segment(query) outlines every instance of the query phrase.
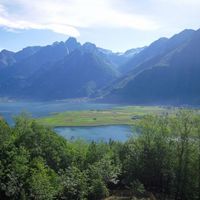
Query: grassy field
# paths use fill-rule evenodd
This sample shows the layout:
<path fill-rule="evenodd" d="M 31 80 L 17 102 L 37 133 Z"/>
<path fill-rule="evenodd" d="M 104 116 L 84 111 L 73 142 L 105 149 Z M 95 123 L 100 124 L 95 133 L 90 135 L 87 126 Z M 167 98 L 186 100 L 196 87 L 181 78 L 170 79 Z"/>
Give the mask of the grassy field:
<path fill-rule="evenodd" d="M 139 119 L 143 116 L 147 114 L 161 114 L 165 112 L 172 112 L 173 109 L 155 106 L 125 106 L 123 107 L 118 107 L 106 110 L 94 110 L 76 111 L 72 111 L 60 113 L 53 113 L 52 115 L 45 117 L 37 119 L 38 122 L 44 125 L 51 126 L 51 127 L 66 126 L 90 126 L 111 125 L 132 125 Z"/>

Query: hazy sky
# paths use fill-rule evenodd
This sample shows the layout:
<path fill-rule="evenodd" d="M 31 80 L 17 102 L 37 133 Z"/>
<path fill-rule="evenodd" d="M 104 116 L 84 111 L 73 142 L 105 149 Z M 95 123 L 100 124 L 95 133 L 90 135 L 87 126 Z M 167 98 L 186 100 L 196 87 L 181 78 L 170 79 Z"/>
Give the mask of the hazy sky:
<path fill-rule="evenodd" d="M 76 37 L 81 43 L 88 41 L 95 43 L 98 46 L 110 49 L 114 51 L 123 51 L 135 47 L 147 45 L 160 37 L 166 36 L 169 37 L 178 32 L 187 28 L 192 29 L 196 29 L 200 28 L 200 0 L 0 0 L 0 49 L 18 50 L 26 46 L 35 45 L 43 45 L 50 44 L 55 41 L 65 41 L 70 36 Z"/>

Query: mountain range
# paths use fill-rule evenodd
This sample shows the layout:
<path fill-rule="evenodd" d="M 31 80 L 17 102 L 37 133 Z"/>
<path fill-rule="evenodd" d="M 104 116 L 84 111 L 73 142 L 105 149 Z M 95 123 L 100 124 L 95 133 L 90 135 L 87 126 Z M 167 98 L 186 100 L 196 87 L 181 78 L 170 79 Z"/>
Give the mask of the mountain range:
<path fill-rule="evenodd" d="M 195 31 L 193 30 L 185 30 L 180 33 L 168 39 L 166 38 L 162 38 L 152 43 L 152 44 L 137 55 L 122 67 L 123 71 L 125 68 L 126 74 L 111 86 L 105 89 L 104 90 L 105 100 L 113 102 L 122 102 L 138 104 L 174 104 L 178 105 L 187 104 L 200 104 L 200 81 L 199 77 L 200 73 L 200 30 Z"/>
<path fill-rule="evenodd" d="M 200 104 L 200 30 L 191 30 L 187 29 L 177 34 L 170 38 L 161 38 L 146 47 L 131 49 L 121 53 L 115 53 L 109 50 L 97 47 L 96 45 L 88 42 L 82 45 L 74 38 L 70 38 L 65 42 L 56 42 L 51 45 L 40 47 L 42 46 L 27 47 L 18 52 L 13 52 L 6 50 L 0 51 L 0 96 L 9 98 L 22 99 L 45 100 L 55 100 L 87 97 L 106 102 L 117 103 L 142 104 Z"/>

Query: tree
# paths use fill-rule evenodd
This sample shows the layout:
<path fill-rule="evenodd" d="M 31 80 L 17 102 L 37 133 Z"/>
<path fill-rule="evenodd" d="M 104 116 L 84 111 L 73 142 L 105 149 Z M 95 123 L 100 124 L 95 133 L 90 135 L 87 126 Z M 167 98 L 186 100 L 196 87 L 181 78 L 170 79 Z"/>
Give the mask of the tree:
<path fill-rule="evenodd" d="M 29 192 L 29 196 L 31 199 L 40 200 L 48 200 L 55 199 L 56 196 L 58 192 L 59 184 L 57 175 L 53 170 L 46 166 L 45 167 L 44 160 L 41 158 L 36 158 L 38 159 L 34 159 L 32 163 L 32 168 L 30 172 L 30 178 L 29 176 L 28 181 L 29 189 L 28 187 Z"/>
<path fill-rule="evenodd" d="M 60 185 L 61 187 L 60 192 L 58 197 L 59 199 L 74 200 L 82 200 L 87 199 L 88 191 L 88 187 L 87 182 L 88 182 L 87 178 L 86 173 L 80 171 L 78 168 L 74 167 L 70 167 L 70 168 L 60 172 Z"/>

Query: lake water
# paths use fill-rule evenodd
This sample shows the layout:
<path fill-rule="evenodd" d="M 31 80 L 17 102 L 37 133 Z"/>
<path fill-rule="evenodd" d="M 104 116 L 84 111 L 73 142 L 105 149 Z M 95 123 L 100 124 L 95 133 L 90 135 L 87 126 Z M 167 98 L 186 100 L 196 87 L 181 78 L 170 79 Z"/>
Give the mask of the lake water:
<path fill-rule="evenodd" d="M 13 116 L 19 115 L 20 113 L 25 112 L 29 113 L 33 117 L 40 117 L 49 115 L 56 112 L 60 112 L 78 110 L 92 110 L 96 109 L 100 110 L 105 109 L 109 109 L 114 107 L 117 105 L 110 104 L 106 104 L 84 103 L 72 103 L 61 101 L 55 101 L 51 102 L 0 102 L 0 115 L 4 117 L 4 118 L 9 124 L 13 125 L 14 121 L 13 120 Z M 84 139 L 88 141 L 92 140 L 97 141 L 101 140 L 108 141 L 111 139 L 117 141 L 123 141 L 127 140 L 128 136 L 132 134 L 131 128 L 128 126 L 120 126 L 109 126 L 87 127 L 64 127 L 56 128 L 55 131 L 59 134 L 68 139 Z"/>
<path fill-rule="evenodd" d="M 107 142 L 111 139 L 115 141 L 119 141 L 123 142 L 127 140 L 132 134 L 131 127 L 127 126 L 121 126 L 117 125 L 119 126 L 107 126 L 87 127 L 63 127 L 55 128 L 55 131 L 59 134 L 67 139 L 75 140 L 78 139 L 84 139 L 88 141 L 103 141 Z"/>

